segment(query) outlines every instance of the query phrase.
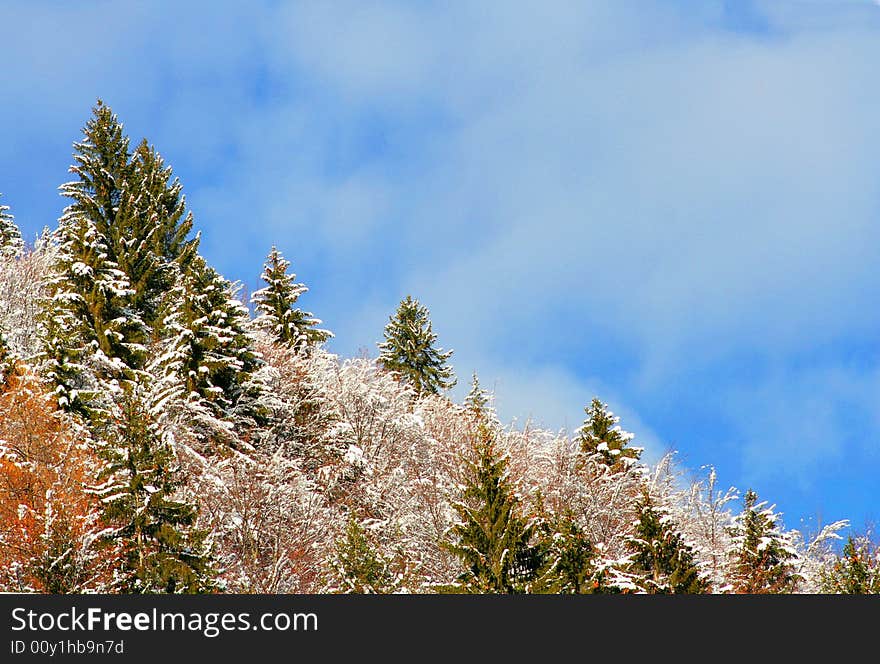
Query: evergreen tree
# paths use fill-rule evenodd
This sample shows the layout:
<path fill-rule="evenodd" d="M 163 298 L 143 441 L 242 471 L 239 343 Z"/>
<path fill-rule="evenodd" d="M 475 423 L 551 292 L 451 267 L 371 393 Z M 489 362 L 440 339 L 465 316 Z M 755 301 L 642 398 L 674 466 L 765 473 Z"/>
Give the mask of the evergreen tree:
<path fill-rule="evenodd" d="M 158 424 L 150 413 L 148 399 L 136 385 L 122 399 L 121 415 L 113 429 L 114 438 L 101 445 L 98 452 L 107 463 L 105 482 L 93 490 L 104 504 L 104 519 L 111 529 L 108 540 L 122 549 L 123 553 L 118 578 L 118 591 L 128 593 L 200 593 L 212 590 L 214 571 L 211 555 L 206 544 L 206 535 L 195 528 L 197 513 L 196 507 L 173 498 L 183 482 L 170 442 L 159 432 Z"/>
<path fill-rule="evenodd" d="M 115 224 L 110 228 L 112 243 L 115 249 L 120 269 L 125 273 L 132 287 L 131 306 L 151 330 L 154 339 L 160 336 L 163 317 L 170 305 L 169 298 L 181 275 L 187 274 L 197 251 L 199 238 L 189 238 L 193 225 L 192 214 L 187 212 L 181 184 L 156 150 L 144 140 L 139 144 L 132 157 L 130 183 L 125 195 Z"/>
<path fill-rule="evenodd" d="M 379 361 L 385 369 L 396 374 L 413 388 L 417 395 L 436 394 L 455 385 L 452 368 L 447 363 L 453 352 L 434 347 L 437 337 L 433 332 L 428 309 L 409 295 L 400 304 L 395 315 L 391 317 L 384 331 L 384 341 L 379 344 L 380 354 Z"/>
<path fill-rule="evenodd" d="M 842 555 L 835 560 L 828 569 L 823 572 L 821 580 L 823 591 L 828 593 L 843 594 L 880 594 L 880 547 L 873 547 L 868 537 L 856 537 L 850 536 L 843 550 Z"/>
<path fill-rule="evenodd" d="M 451 589 L 474 593 L 516 593 L 529 592 L 543 563 L 540 547 L 532 542 L 536 534 L 535 526 L 524 518 L 521 512 L 521 506 L 507 471 L 507 459 L 496 447 L 495 434 L 487 423 L 478 424 L 478 431 L 471 458 L 465 460 L 465 483 L 462 500 L 453 505 L 460 521 L 450 529 L 449 540 L 443 545 L 465 565 L 466 569 Z"/>
<path fill-rule="evenodd" d="M 231 436 L 231 418 L 236 407 L 252 386 L 251 377 L 262 361 L 255 353 L 249 330 L 249 315 L 247 309 L 235 296 L 235 287 L 197 256 L 188 275 L 176 289 L 174 308 L 164 322 L 170 335 L 164 343 L 164 352 L 160 353 L 150 367 L 151 372 L 159 378 L 158 392 L 160 405 L 183 404 L 194 418 L 191 424 L 208 438 Z"/>
<path fill-rule="evenodd" d="M 0 260 L 18 258 L 24 251 L 24 243 L 20 231 L 14 221 L 13 216 L 9 213 L 10 207 L 0 204 Z"/>
<path fill-rule="evenodd" d="M 257 316 L 254 322 L 255 327 L 266 331 L 281 343 L 298 350 L 323 343 L 333 336 L 331 332 L 316 327 L 322 323 L 310 313 L 295 307 L 298 298 L 308 290 L 307 286 L 295 282 L 296 275 L 288 272 L 290 264 L 273 245 L 266 261 L 260 278 L 268 285 L 253 294 L 251 301 L 255 305 Z"/>
<path fill-rule="evenodd" d="M 543 518 L 539 524 L 542 567 L 534 587 L 536 591 L 554 594 L 589 594 L 602 591 L 594 562 L 596 551 L 583 529 L 579 526 L 570 512 L 560 516 L 555 515 Z"/>
<path fill-rule="evenodd" d="M 591 404 L 585 408 L 586 419 L 579 431 L 579 441 L 581 451 L 586 454 L 599 454 L 607 465 L 615 469 L 622 469 L 640 458 L 642 450 L 636 447 L 630 447 L 629 444 L 633 437 L 631 433 L 623 431 L 618 424 L 619 419 L 608 409 L 608 405 L 602 402 L 597 398 L 593 398 Z"/>
<path fill-rule="evenodd" d="M 344 534 L 336 543 L 336 551 L 331 563 L 335 578 L 332 583 L 334 591 L 345 593 L 370 594 L 387 594 L 395 592 L 399 586 L 400 578 L 394 571 L 392 562 L 388 560 L 379 552 L 375 541 L 352 514 L 348 520 Z"/>
<path fill-rule="evenodd" d="M 731 532 L 733 546 L 730 552 L 732 563 L 730 578 L 735 592 L 750 594 L 787 593 L 793 590 L 798 578 L 795 570 L 796 552 L 792 547 L 788 537 L 779 528 L 777 514 L 763 502 L 758 503 L 757 493 L 749 489 L 744 496 L 744 510 L 735 519 Z"/>
<path fill-rule="evenodd" d="M 471 387 L 469 392 L 465 398 L 464 404 L 469 411 L 480 417 L 487 415 L 489 404 L 489 399 L 486 393 L 481 387 L 476 372 L 474 372 L 472 378 Z"/>
<path fill-rule="evenodd" d="M 55 385 L 59 403 L 64 408 L 78 411 L 98 421 L 107 408 L 97 391 L 103 391 L 106 396 L 119 392 L 121 382 L 132 381 L 147 352 L 143 344 L 143 325 L 138 316 L 125 306 L 131 293 L 126 277 L 109 258 L 108 247 L 90 219 L 84 216 L 71 216 L 64 220 L 59 230 L 60 243 L 55 271 L 48 284 L 49 296 L 42 325 L 44 344 L 45 372 Z M 95 389 L 82 390 L 89 384 Z"/>
<path fill-rule="evenodd" d="M 44 324 L 46 355 L 49 361 L 47 372 L 55 379 L 60 403 L 68 408 L 80 402 L 88 415 L 102 410 L 85 403 L 84 398 L 69 399 L 75 388 L 67 382 L 78 371 L 89 370 L 107 393 L 119 392 L 121 382 L 133 380 L 136 372 L 142 368 L 146 355 L 146 329 L 138 311 L 132 307 L 135 292 L 127 275 L 119 267 L 118 259 L 134 241 L 124 236 L 131 227 L 130 184 L 133 178 L 128 141 L 117 118 L 100 100 L 83 130 L 84 139 L 74 144 L 74 164 L 69 169 L 78 179 L 61 186 L 61 193 L 73 201 L 65 208 L 55 235 L 58 248 L 54 273 L 49 281 L 49 303 Z M 81 377 L 78 382 L 91 382 Z"/>
<path fill-rule="evenodd" d="M 666 509 L 656 504 L 650 495 L 645 491 L 639 501 L 639 518 L 635 526 L 634 536 L 629 540 L 629 546 L 633 554 L 632 561 L 633 571 L 641 578 L 646 592 L 653 594 L 690 594 L 706 592 L 708 585 L 701 575 L 692 548 L 685 543 L 682 535 L 675 525 Z"/>

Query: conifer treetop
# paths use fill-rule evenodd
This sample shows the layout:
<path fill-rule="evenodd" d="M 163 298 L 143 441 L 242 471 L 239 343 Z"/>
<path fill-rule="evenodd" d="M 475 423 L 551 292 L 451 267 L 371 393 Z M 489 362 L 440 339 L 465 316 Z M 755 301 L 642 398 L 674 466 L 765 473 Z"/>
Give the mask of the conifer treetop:
<path fill-rule="evenodd" d="M 299 309 L 295 305 L 300 296 L 309 290 L 304 284 L 296 283 L 296 275 L 288 271 L 290 263 L 274 245 L 266 259 L 261 277 L 266 286 L 253 294 L 251 300 L 258 314 L 254 321 L 254 326 L 267 332 L 283 344 L 295 349 L 300 350 L 323 343 L 334 336 L 330 331 L 318 328 L 323 323 L 311 313 Z"/>
<path fill-rule="evenodd" d="M 419 396 L 426 394 L 437 394 L 454 386 L 456 382 L 452 367 L 447 364 L 453 352 L 436 347 L 437 336 L 433 331 L 428 309 L 408 294 L 387 324 L 384 331 L 384 341 L 378 344 L 380 351 L 379 361 L 385 369 L 394 373 L 411 386 Z"/>

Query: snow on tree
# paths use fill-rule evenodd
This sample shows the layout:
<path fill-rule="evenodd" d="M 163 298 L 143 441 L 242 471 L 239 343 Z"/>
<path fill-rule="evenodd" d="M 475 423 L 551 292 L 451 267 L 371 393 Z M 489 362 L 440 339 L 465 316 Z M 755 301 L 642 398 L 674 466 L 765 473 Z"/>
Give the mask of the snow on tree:
<path fill-rule="evenodd" d="M 333 336 L 331 332 L 319 328 L 322 321 L 314 317 L 312 313 L 303 311 L 295 306 L 297 300 L 309 289 L 303 284 L 295 282 L 296 275 L 288 272 L 290 264 L 273 245 L 266 260 L 261 278 L 267 285 L 253 294 L 251 300 L 255 307 L 257 315 L 253 322 L 254 326 L 271 334 L 281 343 L 297 350 L 302 350 L 323 343 Z"/>
<path fill-rule="evenodd" d="M 729 555 L 732 561 L 728 578 L 734 592 L 747 594 L 788 593 L 794 590 L 799 580 L 797 573 L 798 553 L 793 544 L 791 534 L 781 528 L 779 514 L 765 502 L 759 502 L 757 494 L 750 489 L 744 496 L 743 511 L 735 517 L 731 532 L 732 540 Z"/>
<path fill-rule="evenodd" d="M 327 552 L 332 549 L 340 517 L 327 503 L 313 481 L 301 470 L 297 461 L 285 457 L 280 450 L 273 454 L 257 453 L 250 457 L 239 454 L 203 457 L 188 449 L 180 449 L 179 457 L 190 480 L 186 492 L 200 507 L 198 527 L 211 532 L 218 567 L 222 570 L 217 580 L 226 591 L 245 594 L 314 593 L 322 590 L 322 572 Z"/>
<path fill-rule="evenodd" d="M 163 318 L 171 304 L 169 300 L 181 275 L 187 274 L 197 252 L 200 237 L 189 238 L 193 224 L 192 212 L 187 212 L 181 184 L 156 149 L 143 140 L 135 150 L 131 158 L 131 173 L 115 221 L 110 230 L 117 261 L 132 287 L 130 306 L 151 330 L 154 338 L 161 336 Z"/>
<path fill-rule="evenodd" d="M 21 366 L 0 391 L 0 592 L 84 593 L 110 591 L 113 565 L 118 552 L 112 547 L 104 546 L 100 504 L 83 486 L 104 467 L 92 448 L 87 434 L 70 419 L 58 412 L 51 396 L 46 393 L 37 376 Z"/>
<path fill-rule="evenodd" d="M 507 458 L 498 449 L 495 432 L 483 422 L 478 428 L 472 448 L 463 460 L 465 475 L 460 498 L 453 506 L 460 519 L 450 530 L 446 547 L 460 559 L 465 569 L 450 587 L 450 591 L 477 593 L 527 593 L 535 580 L 543 563 L 540 547 L 535 544 L 536 532 L 535 525 L 524 516 L 516 488 L 509 476 Z"/>
<path fill-rule="evenodd" d="M 868 533 L 864 533 L 849 536 L 841 554 L 825 564 L 820 574 L 820 592 L 836 594 L 880 594 L 880 545 L 872 541 Z"/>
<path fill-rule="evenodd" d="M 404 574 L 396 569 L 401 562 L 385 557 L 377 545 L 368 525 L 362 525 L 355 516 L 351 513 L 343 535 L 336 541 L 334 552 L 329 561 L 330 572 L 325 591 L 331 593 L 356 594 L 390 594 L 399 590 Z"/>
<path fill-rule="evenodd" d="M 409 295 L 400 304 L 396 312 L 390 319 L 384 330 L 384 341 L 378 344 L 380 352 L 379 362 L 387 370 L 391 372 L 412 387 L 418 397 L 424 394 L 437 394 L 455 385 L 452 367 L 447 364 L 454 351 L 444 351 L 436 346 L 437 335 L 433 332 L 428 309 Z"/>
<path fill-rule="evenodd" d="M 10 207 L 0 203 L 0 262 L 16 259 L 23 254 L 25 247 L 20 231 L 14 221 L 14 217 L 9 213 Z"/>
<path fill-rule="evenodd" d="M 641 584 L 649 594 L 690 594 L 706 592 L 708 584 L 701 570 L 692 547 L 688 544 L 661 498 L 652 495 L 646 486 L 638 504 L 639 515 L 629 545 L 633 552 L 631 568 L 641 579 Z"/>
<path fill-rule="evenodd" d="M 41 351 L 41 343 L 40 320 L 46 295 L 46 275 L 50 273 L 55 260 L 55 249 L 49 239 L 49 232 L 47 229 L 30 250 L 25 250 L 14 259 L 0 261 L 0 329 L 6 333 L 9 349 L 24 360 L 33 361 Z"/>
<path fill-rule="evenodd" d="M 578 430 L 581 449 L 586 454 L 600 454 L 605 463 L 611 468 L 620 469 L 640 459 L 642 448 L 628 446 L 634 435 L 625 431 L 619 426 L 619 418 L 608 409 L 608 405 L 602 402 L 597 398 L 593 398 L 591 404 L 585 408 L 586 418 L 582 427 Z"/>
<path fill-rule="evenodd" d="M 169 334 L 148 370 L 157 378 L 158 407 L 168 415 L 197 432 L 207 446 L 218 441 L 235 445 L 240 443 L 234 424 L 233 411 L 252 384 L 250 378 L 262 362 L 254 350 L 254 340 L 249 330 L 249 312 L 236 296 L 237 287 L 226 280 L 197 255 L 188 274 L 176 288 L 173 308 L 163 323 Z"/>
<path fill-rule="evenodd" d="M 734 516 L 729 505 L 739 499 L 739 493 L 734 486 L 722 491 L 718 487 L 715 467 L 707 466 L 705 479 L 694 480 L 684 496 L 676 515 L 704 564 L 713 592 L 725 592 L 730 589 L 726 582 L 730 562 L 728 554 L 732 546 L 731 533 L 734 523 Z"/>
<path fill-rule="evenodd" d="M 122 551 L 115 582 L 117 591 L 127 593 L 200 593 L 214 589 L 214 564 L 205 533 L 196 528 L 197 508 L 191 504 L 177 499 L 176 495 L 184 481 L 173 450 L 173 435 L 161 427 L 151 412 L 150 393 L 146 386 L 136 385 L 125 394 L 121 404 L 121 412 L 106 440 L 99 441 L 98 452 L 107 464 L 100 483 L 91 487 L 91 491 L 100 499 L 104 507 L 103 517 L 111 531 L 104 537 Z"/>

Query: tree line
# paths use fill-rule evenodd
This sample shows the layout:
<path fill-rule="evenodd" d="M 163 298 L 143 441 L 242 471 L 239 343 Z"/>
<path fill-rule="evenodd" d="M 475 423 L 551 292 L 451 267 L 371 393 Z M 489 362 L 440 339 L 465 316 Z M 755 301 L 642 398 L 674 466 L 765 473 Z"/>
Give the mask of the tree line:
<path fill-rule="evenodd" d="M 0 213 L 0 590 L 17 592 L 246 593 L 318 592 L 593 593 L 877 593 L 880 589 L 880 548 L 868 529 L 850 532 L 841 551 L 834 545 L 849 524 L 840 520 L 810 534 L 784 528 L 780 514 L 752 491 L 718 490 L 714 469 L 699 478 L 685 478 L 672 454 L 650 467 L 606 403 L 595 397 L 586 405 L 584 424 L 571 434 L 501 424 L 475 373 L 462 404 L 446 396 L 456 382 L 450 352 L 439 347 L 427 307 L 411 296 L 404 297 L 386 325 L 376 358 L 340 359 L 324 347 L 333 335 L 314 314 L 299 307 L 307 290 L 277 247 L 271 247 L 260 275 L 264 286 L 243 303 L 240 285 L 226 279 L 200 254 L 200 240 L 180 182 L 146 139 L 133 145 L 113 111 L 99 100 L 73 149 L 72 180 L 59 189 L 68 202 L 57 223 L 28 247 L 6 205 Z"/>

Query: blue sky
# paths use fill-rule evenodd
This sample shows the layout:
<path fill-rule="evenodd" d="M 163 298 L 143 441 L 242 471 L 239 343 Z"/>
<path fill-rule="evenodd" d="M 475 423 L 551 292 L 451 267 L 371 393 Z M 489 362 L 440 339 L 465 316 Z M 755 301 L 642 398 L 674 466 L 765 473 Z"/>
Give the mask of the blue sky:
<path fill-rule="evenodd" d="M 311 290 L 301 301 L 337 333 L 330 349 L 348 356 L 374 347 L 397 301 L 409 292 L 429 306 L 442 345 L 453 348 L 461 395 L 473 369 L 495 390 L 501 416 L 572 429 L 594 393 L 607 400 L 653 456 L 674 447 L 687 467 L 715 464 L 723 483 L 754 489 L 781 509 L 790 528 L 848 517 L 857 525 L 879 517 L 880 477 L 880 176 L 880 6 L 869 0 L 710 0 L 517 3 L 330 2 L 6 2 L 0 4 L 3 103 L 0 107 L 0 190 L 28 236 L 54 224 L 64 203 L 55 190 L 66 178 L 73 143 L 99 95 L 119 114 L 133 140 L 146 136 L 176 169 L 203 235 L 202 251 L 226 276 L 256 288 L 263 256 L 276 243 Z"/>

